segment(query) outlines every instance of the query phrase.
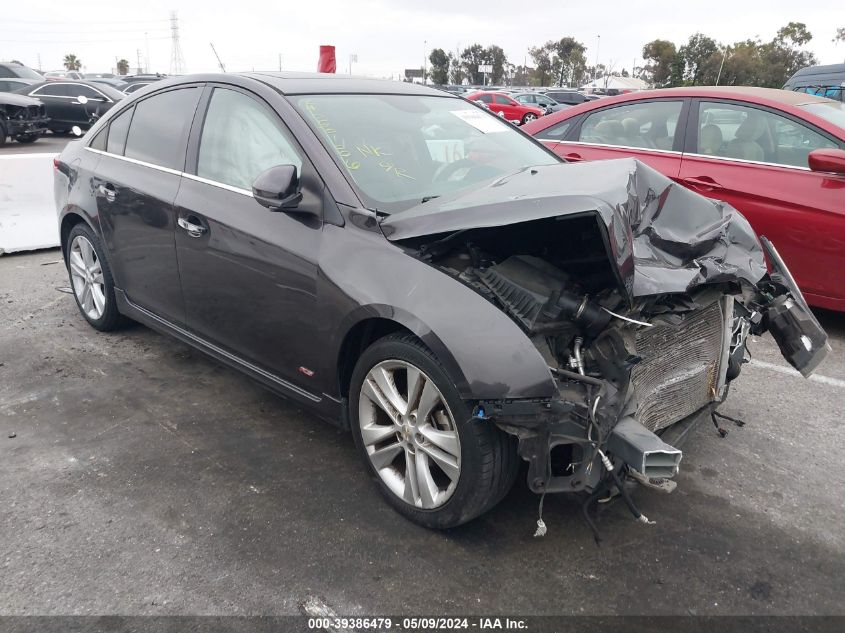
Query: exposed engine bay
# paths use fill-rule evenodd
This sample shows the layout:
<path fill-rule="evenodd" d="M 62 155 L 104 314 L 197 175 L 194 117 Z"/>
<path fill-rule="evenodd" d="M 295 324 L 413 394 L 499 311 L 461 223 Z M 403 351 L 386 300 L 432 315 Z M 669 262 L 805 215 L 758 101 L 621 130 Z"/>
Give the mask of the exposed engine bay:
<path fill-rule="evenodd" d="M 692 194 L 635 161 L 607 161 L 627 166 L 628 186 L 605 203 L 591 199 L 557 214 L 545 205 L 553 200 L 512 200 L 529 211 L 521 216 L 513 212 L 507 222 L 494 223 L 471 209 L 465 222 L 450 217 L 445 231 L 433 233 L 413 226 L 433 223 L 427 216 L 393 224 L 404 249 L 475 290 L 516 322 L 544 358 L 557 385 L 560 397 L 543 400 L 477 401 L 473 415 L 490 421 L 519 439 L 519 454 L 529 463 L 528 486 L 537 493 L 586 491 L 593 500 L 616 485 L 636 517 L 642 519 L 625 492 L 619 477 L 629 473 L 642 482 L 659 488 L 678 472 L 682 453 L 659 437 L 667 429 L 708 407 L 714 414 L 713 422 L 724 437 L 714 410 L 727 396 L 730 383 L 739 375 L 748 335 L 771 331 L 787 361 L 807 376 L 829 351 L 827 339 L 773 246 L 764 238 L 758 242 L 744 218 L 728 206 Z M 557 199 L 566 208 L 578 192 Z M 772 268 L 767 273 L 763 248 Z"/>

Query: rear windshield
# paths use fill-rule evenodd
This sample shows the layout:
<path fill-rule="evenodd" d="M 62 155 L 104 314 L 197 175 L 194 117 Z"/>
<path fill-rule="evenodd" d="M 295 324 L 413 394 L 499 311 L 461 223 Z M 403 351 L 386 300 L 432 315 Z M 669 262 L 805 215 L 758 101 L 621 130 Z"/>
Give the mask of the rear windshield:
<path fill-rule="evenodd" d="M 845 134 L 845 103 L 841 102 L 831 101 L 829 102 L 804 104 L 799 107 L 836 125 L 842 129 L 843 134 Z"/>
<path fill-rule="evenodd" d="M 395 213 L 420 204 L 423 200 L 474 187 L 531 166 L 560 163 L 556 156 L 500 118 L 462 99 L 432 96 L 359 94 L 294 96 L 293 102 L 329 150 L 344 167 L 363 199 L 370 207 L 386 213 Z"/>

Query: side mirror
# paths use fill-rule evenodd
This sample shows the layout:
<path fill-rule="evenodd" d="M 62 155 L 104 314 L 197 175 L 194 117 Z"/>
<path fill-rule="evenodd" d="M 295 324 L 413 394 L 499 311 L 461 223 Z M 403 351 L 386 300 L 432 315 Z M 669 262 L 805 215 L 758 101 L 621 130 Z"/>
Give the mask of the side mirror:
<path fill-rule="evenodd" d="M 77 97 L 77 102 L 80 104 L 84 105 L 88 103 L 88 99 L 85 95 L 81 95 Z"/>
<path fill-rule="evenodd" d="M 258 203 L 273 211 L 296 208 L 302 199 L 302 194 L 299 190 L 299 180 L 296 166 L 288 164 L 273 166 L 261 173 L 253 182 L 252 191 L 254 197 Z"/>
<path fill-rule="evenodd" d="M 818 149 L 809 153 L 808 158 L 808 163 L 809 167 L 812 171 L 827 172 L 843 175 L 845 175 L 845 150 L 835 149 Z"/>

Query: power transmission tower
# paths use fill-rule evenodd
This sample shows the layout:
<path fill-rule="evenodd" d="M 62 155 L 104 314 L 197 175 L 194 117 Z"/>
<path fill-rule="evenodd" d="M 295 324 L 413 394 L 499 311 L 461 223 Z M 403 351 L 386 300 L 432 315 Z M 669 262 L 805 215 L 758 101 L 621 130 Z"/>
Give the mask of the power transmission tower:
<path fill-rule="evenodd" d="M 185 71 L 185 61 L 181 49 L 179 32 L 178 19 L 176 11 L 172 11 L 170 16 L 171 28 L 171 49 L 170 74 L 175 75 L 183 74 Z"/>

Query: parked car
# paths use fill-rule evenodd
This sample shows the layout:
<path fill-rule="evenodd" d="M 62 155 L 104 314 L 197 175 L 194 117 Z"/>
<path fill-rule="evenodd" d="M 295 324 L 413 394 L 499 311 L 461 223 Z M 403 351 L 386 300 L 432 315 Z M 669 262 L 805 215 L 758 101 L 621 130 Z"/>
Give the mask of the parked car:
<path fill-rule="evenodd" d="M 84 78 L 83 74 L 79 71 L 61 70 L 56 70 L 54 71 L 48 71 L 44 73 L 43 78 L 48 81 L 71 80 L 83 80 Z"/>
<path fill-rule="evenodd" d="M 86 80 L 96 84 L 103 84 L 111 87 L 122 93 L 125 89 L 133 84 L 128 83 L 118 78 L 97 77 L 88 79 Z"/>
<path fill-rule="evenodd" d="M 783 87 L 786 90 L 799 91 L 840 101 L 845 101 L 845 64 L 833 64 L 831 65 L 819 65 L 803 68 L 796 72 L 786 83 Z"/>
<path fill-rule="evenodd" d="M 102 115 L 126 95 L 106 85 L 85 81 L 44 81 L 19 90 L 18 93 L 38 98 L 46 106 L 47 114 L 50 118 L 49 127 L 54 133 L 64 133 L 70 131 L 75 125 L 86 131 L 93 117 Z M 86 103 L 80 103 L 79 96 L 86 96 Z"/>
<path fill-rule="evenodd" d="M 537 106 L 527 105 L 520 103 L 510 96 L 502 92 L 476 92 L 465 97 L 472 101 L 478 101 L 484 103 L 493 112 L 499 114 L 508 121 L 521 125 L 527 123 L 544 115 L 545 110 Z"/>
<path fill-rule="evenodd" d="M 561 104 L 542 93 L 527 91 L 529 92 L 516 92 L 509 95 L 521 104 L 538 107 L 544 110 L 546 114 L 559 111 L 571 107 L 568 105 Z"/>
<path fill-rule="evenodd" d="M 545 92 L 545 95 L 550 98 L 561 104 L 570 105 L 577 105 L 589 101 L 589 97 L 574 90 L 558 89 L 550 89 Z"/>
<path fill-rule="evenodd" d="M 839 273 L 845 266 L 845 107 L 841 102 L 783 90 L 735 87 L 662 89 L 603 99 L 537 121 L 525 129 L 570 162 L 632 156 L 650 165 L 677 182 L 711 198 L 724 200 L 741 211 L 759 234 L 768 236 L 778 247 L 811 305 L 845 312 L 845 277 Z"/>
<path fill-rule="evenodd" d="M 145 82 L 137 81 L 139 82 L 126 83 L 126 84 L 121 91 L 125 94 L 129 95 L 134 93 L 150 84 L 152 82 Z"/>
<path fill-rule="evenodd" d="M 43 81 L 43 76 L 34 70 L 17 62 L 0 62 L 0 79 L 25 79 L 37 81 Z"/>
<path fill-rule="evenodd" d="M 9 137 L 21 143 L 33 143 L 47 130 L 48 119 L 45 106 L 39 100 L 16 94 L 0 92 L 0 146 L 4 145 Z"/>
<path fill-rule="evenodd" d="M 145 74 L 141 74 L 122 76 L 121 79 L 126 82 L 129 83 L 143 82 L 148 83 L 161 80 L 168 77 L 167 75 L 155 73 L 149 73 Z"/>
<path fill-rule="evenodd" d="M 467 522 L 501 501 L 517 475 L 519 458 L 529 461 L 528 482 L 534 492 L 591 492 L 593 501 L 615 485 L 630 503 L 635 517 L 644 520 L 619 479 L 634 470 L 647 478 L 674 476 L 681 454 L 654 434 L 719 401 L 739 372 L 746 335 L 770 328 L 789 362 L 808 376 L 827 353 L 826 337 L 770 244 L 758 242 L 745 219 L 729 206 L 707 200 L 632 159 L 569 165 L 508 123 L 452 95 L 419 85 L 320 74 L 234 73 L 189 76 L 162 81 L 144 94 L 116 105 L 79 140 L 70 142 L 55 161 L 55 186 L 62 249 L 78 308 L 91 327 L 108 332 L 130 317 L 194 346 L 351 431 L 366 466 L 389 503 L 408 518 L 428 527 L 443 528 Z M 777 274 L 766 273 L 764 247 Z"/>
<path fill-rule="evenodd" d="M 6 79 L 0 79 L 0 92 L 14 92 L 26 87 L 42 81 L 41 79 L 36 80 L 21 78 L 8 78 Z"/>

